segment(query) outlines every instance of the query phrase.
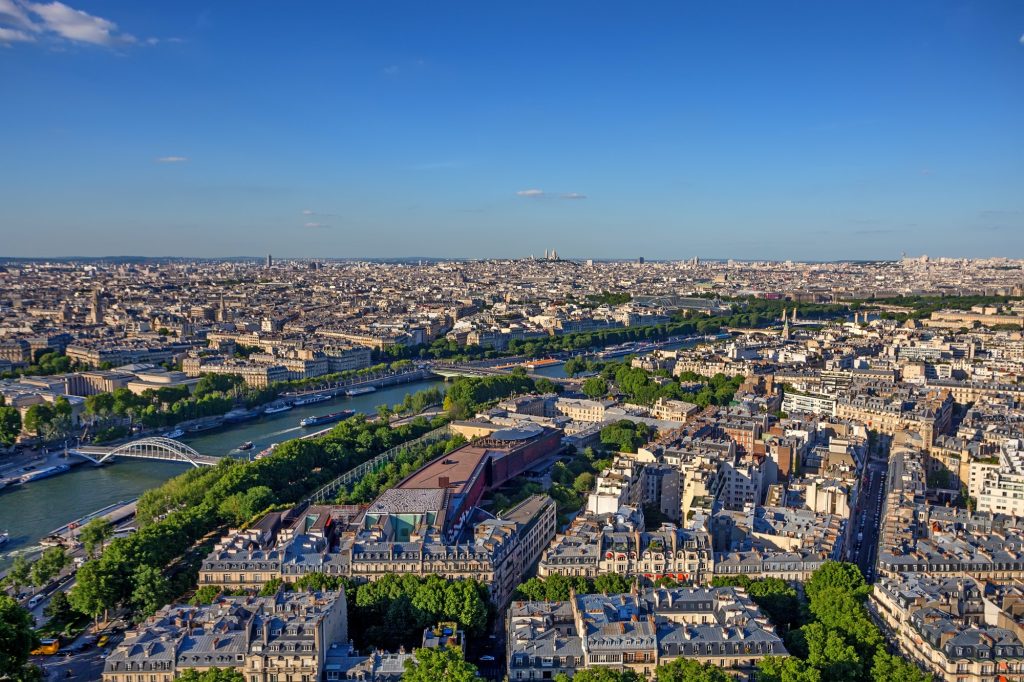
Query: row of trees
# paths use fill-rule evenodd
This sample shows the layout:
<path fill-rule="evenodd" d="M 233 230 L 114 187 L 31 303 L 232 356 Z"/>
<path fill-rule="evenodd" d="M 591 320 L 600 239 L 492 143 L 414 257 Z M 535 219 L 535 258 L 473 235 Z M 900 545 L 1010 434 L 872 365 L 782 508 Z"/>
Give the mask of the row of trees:
<path fill-rule="evenodd" d="M 721 373 L 708 377 L 691 372 L 685 372 L 676 377 L 670 376 L 667 371 L 650 372 L 641 368 L 633 368 L 628 362 L 614 361 L 608 362 L 578 357 L 567 361 L 564 366 L 567 375 L 572 376 L 586 372 L 598 373 L 584 381 L 582 389 L 585 394 L 594 399 L 607 395 L 613 381 L 617 389 L 627 396 L 629 402 L 650 406 L 659 399 L 682 400 L 694 403 L 703 408 L 713 404 L 727 406 L 744 380 L 742 374 L 729 377 Z M 702 384 L 698 389 L 694 384 Z"/>
<path fill-rule="evenodd" d="M 291 591 L 322 591 L 345 590 L 348 609 L 348 623 L 362 626 L 350 628 L 350 633 L 357 647 L 379 647 L 394 650 L 404 646 L 408 649 L 419 646 L 424 629 L 443 621 L 454 621 L 471 637 L 480 637 L 485 634 L 491 614 L 487 586 L 482 582 L 472 579 L 450 580 L 437 575 L 419 576 L 408 574 L 388 574 L 375 581 L 357 583 L 345 577 L 315 572 L 303 576 L 291 584 L 276 579 L 265 584 L 258 593 L 263 596 L 273 595 L 280 589 Z M 221 594 L 236 594 L 218 586 L 202 586 L 193 596 L 192 604 L 210 604 Z"/>
<path fill-rule="evenodd" d="M 250 463 L 225 457 L 217 466 L 189 471 L 142 495 L 137 507 L 138 533 L 113 540 L 98 558 L 87 562 L 79 569 L 77 582 L 69 596 L 76 610 L 95 617 L 114 606 L 127 606 L 144 616 L 152 613 L 168 600 L 194 583 L 195 575 L 182 569 L 173 576 L 165 575 L 165 569 L 172 567 L 200 538 L 221 530 L 226 524 L 240 524 L 274 503 L 293 503 L 336 476 L 388 448 L 414 438 L 437 426 L 421 418 L 395 429 L 357 417 L 342 422 L 319 439 L 287 441 L 270 456 Z"/>
<path fill-rule="evenodd" d="M 35 376 L 61 374 L 78 369 L 78 365 L 63 353 L 50 348 L 43 348 L 35 351 L 33 355 L 33 362 L 26 367 L 3 373 L 0 378 L 10 378 L 18 376 Z"/>
<path fill-rule="evenodd" d="M 804 585 L 807 602 L 800 619 L 804 622 L 799 628 L 793 627 L 786 635 L 786 645 L 792 656 L 786 658 L 768 657 L 759 663 L 759 679 L 764 682 L 927 682 L 933 678 L 908 661 L 888 653 L 883 635 L 867 614 L 864 602 L 871 589 L 855 564 L 827 561 Z M 794 626 L 794 619 L 776 611 L 780 624 Z M 788 595 L 773 594 L 779 609 L 788 602 Z M 762 594 L 758 599 L 770 598 Z"/>
<path fill-rule="evenodd" d="M 4 580 L 4 584 L 12 588 L 16 594 L 20 592 L 20 587 L 27 586 L 44 587 L 71 562 L 63 547 L 51 547 L 46 549 L 36 561 L 30 562 L 21 553 L 15 557 Z"/>
<path fill-rule="evenodd" d="M 591 578 L 576 576 L 551 575 L 543 578 L 533 577 L 518 586 L 513 598 L 517 600 L 540 601 L 569 601 L 571 591 L 580 594 L 619 594 L 629 592 L 634 583 L 634 579 L 618 574 L 610 573 Z"/>
<path fill-rule="evenodd" d="M 341 488 L 335 500 L 337 504 L 365 504 L 371 502 L 384 491 L 393 487 L 400 481 L 416 471 L 426 463 L 465 444 L 466 440 L 462 435 L 458 434 L 450 438 L 433 443 L 420 443 L 400 451 L 393 461 L 388 462 L 379 469 L 366 474 L 350 488 Z"/>
<path fill-rule="evenodd" d="M 514 395 L 535 392 L 536 388 L 535 382 L 521 371 L 509 374 L 480 377 L 459 377 L 449 387 L 444 400 L 444 408 L 455 418 L 463 418 L 472 414 L 482 405 Z"/>
<path fill-rule="evenodd" d="M 259 388 L 248 386 L 240 375 L 203 375 L 192 392 L 183 386 L 147 390 L 138 395 L 125 388 L 89 396 L 85 400 L 84 413 L 90 417 L 99 429 L 108 429 L 124 419 L 136 420 L 150 428 L 166 427 L 185 421 L 224 414 L 239 405 L 253 406 L 272 401 L 284 392 L 328 385 L 335 382 L 369 376 L 388 371 L 401 371 L 409 369 L 412 363 L 406 359 L 389 364 L 381 364 L 359 370 L 354 370 L 308 379 L 275 383 L 267 387 Z"/>
<path fill-rule="evenodd" d="M 703 664 L 690 659 L 677 659 L 659 666 L 655 670 L 655 682 L 734 682 L 734 678 L 720 668 L 711 664 Z M 554 677 L 555 682 L 645 682 L 645 678 L 631 670 L 617 670 L 606 668 L 596 668 L 577 671 L 571 678 L 561 672 Z"/>

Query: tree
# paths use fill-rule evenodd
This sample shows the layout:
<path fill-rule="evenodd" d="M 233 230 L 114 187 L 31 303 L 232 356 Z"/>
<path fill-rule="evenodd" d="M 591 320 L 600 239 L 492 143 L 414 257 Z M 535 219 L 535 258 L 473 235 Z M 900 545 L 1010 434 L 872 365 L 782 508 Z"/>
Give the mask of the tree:
<path fill-rule="evenodd" d="M 15 407 L 0 406 L 0 445 L 9 446 L 15 443 L 21 431 L 22 423 L 20 412 Z"/>
<path fill-rule="evenodd" d="M 96 618 L 117 603 L 119 594 L 119 576 L 115 574 L 98 560 L 86 562 L 77 572 L 75 585 L 69 593 L 69 598 L 72 605 L 76 610 Z"/>
<path fill-rule="evenodd" d="M 845 682 L 859 682 L 862 672 L 862 661 L 853 645 L 848 644 L 840 633 L 828 630 L 820 622 L 814 622 L 802 627 L 808 648 L 808 663 L 819 670 L 824 678 L 830 681 L 835 680 Z"/>
<path fill-rule="evenodd" d="M 18 605 L 14 599 L 5 595 L 0 595 L 0 679 L 20 680 L 23 676 L 30 652 L 38 645 L 38 639 L 33 628 L 33 618 L 27 610 Z"/>
<path fill-rule="evenodd" d="M 770 656 L 758 661 L 758 682 L 822 682 L 822 675 L 816 668 L 812 667 L 805 661 L 793 656 L 786 657 Z M 880 682 L 885 678 L 878 678 Z"/>
<path fill-rule="evenodd" d="M 312 572 L 304 575 L 294 582 L 293 586 L 296 591 L 312 591 L 317 592 L 330 591 L 334 591 L 345 588 L 344 578 L 340 576 L 331 576 L 321 572 Z"/>
<path fill-rule="evenodd" d="M 49 583 L 52 578 L 60 573 L 60 572 L 70 561 L 63 547 L 56 546 L 46 549 L 38 560 L 32 566 L 31 575 L 32 584 L 38 587 L 42 587 Z"/>
<path fill-rule="evenodd" d="M 582 358 L 574 357 L 566 361 L 563 366 L 563 370 L 568 377 L 573 377 L 586 370 L 586 362 Z"/>
<path fill-rule="evenodd" d="M 879 650 L 875 655 L 871 672 L 871 679 L 877 682 L 932 682 L 934 676 L 923 671 L 911 662 L 890 654 L 883 650 Z"/>
<path fill-rule="evenodd" d="M 681 658 L 660 666 L 655 670 L 655 678 L 657 682 L 732 682 L 733 678 L 721 669 L 711 664 L 702 664 L 694 660 Z"/>
<path fill-rule="evenodd" d="M 592 399 L 597 399 L 607 394 L 607 382 L 602 378 L 598 376 L 594 376 L 585 380 L 582 386 L 582 389 L 585 395 Z"/>
<path fill-rule="evenodd" d="M 593 591 L 597 593 L 607 594 L 620 594 L 628 592 L 634 583 L 631 579 L 623 575 L 615 573 L 597 575 L 593 580 Z"/>
<path fill-rule="evenodd" d="M 23 423 L 25 430 L 38 436 L 42 436 L 42 432 L 54 417 L 54 412 L 50 405 L 46 403 L 39 403 L 30 406 L 26 411 Z"/>
<path fill-rule="evenodd" d="M 74 613 L 66 593 L 58 589 L 51 597 L 49 602 L 44 610 L 44 614 L 50 619 L 57 622 L 62 623 L 69 621 L 72 617 Z"/>
<path fill-rule="evenodd" d="M 586 493 L 592 490 L 594 486 L 595 478 L 593 474 L 589 472 L 583 472 L 577 476 L 573 482 L 573 489 L 579 493 Z"/>
<path fill-rule="evenodd" d="M 88 522 L 81 530 L 79 534 L 79 539 L 83 544 L 89 558 L 94 558 L 97 549 L 102 549 L 104 543 L 113 535 L 113 527 L 107 519 L 101 517 L 97 517 Z"/>
<path fill-rule="evenodd" d="M 234 668 L 211 668 L 200 673 L 196 669 L 189 668 L 176 678 L 176 682 L 245 682 L 245 676 Z"/>
<path fill-rule="evenodd" d="M 211 604 L 223 591 L 221 587 L 216 585 L 205 585 L 197 589 L 189 601 L 190 605 L 206 605 Z"/>
<path fill-rule="evenodd" d="M 19 554 L 14 559 L 9 570 L 5 581 L 14 588 L 15 593 L 19 592 L 21 587 L 31 583 L 31 565 L 24 555 Z"/>
<path fill-rule="evenodd" d="M 405 662 L 405 670 L 402 675 L 402 682 L 483 682 L 476 667 L 465 660 L 461 649 L 447 647 L 443 648 L 421 648 L 416 650 L 414 658 Z"/>
<path fill-rule="evenodd" d="M 638 674 L 631 670 L 617 670 L 606 668 L 596 668 L 579 670 L 570 678 L 563 673 L 559 673 L 554 679 L 557 682 L 643 682 L 643 679 Z"/>
<path fill-rule="evenodd" d="M 135 572 L 133 576 L 134 588 L 132 595 L 132 602 L 140 614 L 145 617 L 153 615 L 159 608 L 165 604 L 170 594 L 170 587 L 162 569 L 153 566 L 142 565 Z"/>
<path fill-rule="evenodd" d="M 852 592 L 862 599 L 870 593 L 870 587 L 866 583 L 858 567 L 853 563 L 828 561 L 815 571 L 805 585 L 805 591 L 809 600 L 813 601 L 819 592 L 830 587 L 838 588 Z"/>
<path fill-rule="evenodd" d="M 259 596 L 271 596 L 275 595 L 282 585 L 284 581 L 278 577 L 274 577 L 264 583 L 259 590 Z"/>

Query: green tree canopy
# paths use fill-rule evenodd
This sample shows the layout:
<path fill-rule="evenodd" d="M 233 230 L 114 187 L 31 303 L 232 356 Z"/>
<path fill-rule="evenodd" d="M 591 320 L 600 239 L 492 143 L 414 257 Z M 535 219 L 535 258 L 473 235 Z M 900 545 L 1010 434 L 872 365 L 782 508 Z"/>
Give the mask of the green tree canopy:
<path fill-rule="evenodd" d="M 9 446 L 15 443 L 21 431 L 22 423 L 20 413 L 17 408 L 4 406 L 0 406 L 0 445 Z"/>
<path fill-rule="evenodd" d="M 0 595 L 0 679 L 8 679 L 17 680 L 22 679 L 30 653 L 39 642 L 33 628 L 33 620 L 31 614 L 10 597 L 6 595 Z"/>
<path fill-rule="evenodd" d="M 101 517 L 97 517 L 88 522 L 81 530 L 79 534 L 79 539 L 82 543 L 89 557 L 95 556 L 97 550 L 101 549 L 103 545 L 113 534 L 113 528 L 110 522 L 106 519 Z"/>
<path fill-rule="evenodd" d="M 806 582 L 805 591 L 809 600 L 813 601 L 821 590 L 831 587 L 851 592 L 862 598 L 866 597 L 870 592 L 870 588 L 866 583 L 858 567 L 854 564 L 846 562 L 838 562 L 830 561 L 825 563 L 813 573 L 811 579 Z"/>
<path fill-rule="evenodd" d="M 6 577 L 6 582 L 14 588 L 15 592 L 19 592 L 21 587 L 31 583 L 31 564 L 24 555 L 18 554 L 13 560 Z"/>
<path fill-rule="evenodd" d="M 36 562 L 32 563 L 31 576 L 32 584 L 38 587 L 44 586 L 64 568 L 70 561 L 63 547 L 56 546 L 47 548 Z"/>
<path fill-rule="evenodd" d="M 655 678 L 657 682 L 733 682 L 733 678 L 722 669 L 710 664 L 702 664 L 691 659 L 684 659 L 680 658 L 658 667 L 655 672 Z"/>
<path fill-rule="evenodd" d="M 211 668 L 201 673 L 194 669 L 187 669 L 175 679 L 179 682 L 245 682 L 245 676 L 235 668 Z"/>
<path fill-rule="evenodd" d="M 617 670 L 606 668 L 593 668 L 576 671 L 571 678 L 561 672 L 554 678 L 556 682 L 591 682 L 643 682 L 643 678 L 631 670 Z"/>
<path fill-rule="evenodd" d="M 592 399 L 597 399 L 606 395 L 608 389 L 607 382 L 599 376 L 594 376 L 586 379 L 582 385 L 582 389 L 585 395 Z"/>
<path fill-rule="evenodd" d="M 403 682 L 483 682 L 475 666 L 464 659 L 461 649 L 445 647 L 446 648 L 421 648 L 416 650 L 414 659 L 406 661 L 404 671 L 401 678 Z"/>

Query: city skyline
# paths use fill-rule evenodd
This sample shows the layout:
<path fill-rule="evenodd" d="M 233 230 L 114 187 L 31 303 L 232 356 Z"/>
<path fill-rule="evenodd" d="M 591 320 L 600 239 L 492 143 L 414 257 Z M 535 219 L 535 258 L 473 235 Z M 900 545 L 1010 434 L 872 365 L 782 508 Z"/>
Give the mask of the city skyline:
<path fill-rule="evenodd" d="M 261 4 L 244 13 L 225 5 L 189 2 L 154 7 L 122 2 L 0 0 L 0 72 L 8 105 L 0 111 L 2 257 L 146 256 L 229 257 L 248 252 L 284 258 L 481 258 L 540 257 L 548 247 L 575 258 L 802 260 L 898 259 L 902 252 L 940 257 L 1024 257 L 1024 169 L 1017 154 L 1024 140 L 1018 117 L 1024 103 L 1024 9 L 1011 2 L 905 5 L 843 3 L 811 8 L 799 3 L 697 7 L 525 3 L 514 7 L 315 4 L 287 12 Z"/>

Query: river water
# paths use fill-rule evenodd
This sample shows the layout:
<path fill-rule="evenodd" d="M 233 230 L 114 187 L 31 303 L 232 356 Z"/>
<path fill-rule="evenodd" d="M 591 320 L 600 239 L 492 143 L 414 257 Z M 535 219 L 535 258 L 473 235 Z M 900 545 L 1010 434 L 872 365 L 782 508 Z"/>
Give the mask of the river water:
<path fill-rule="evenodd" d="M 86 464 L 77 466 L 69 473 L 0 491 L 0 530 L 9 530 L 11 540 L 0 549 L 0 569 L 6 568 L 15 554 L 39 551 L 39 540 L 57 528 L 84 515 L 122 500 L 129 500 L 188 469 L 186 464 L 145 460 L 115 459 L 112 464 L 96 467 Z M 401 403 L 406 393 L 442 386 L 444 381 L 432 380 L 389 387 L 356 397 L 341 397 L 312 405 L 297 407 L 289 411 L 196 435 L 183 436 L 180 440 L 204 455 L 245 457 L 280 442 L 330 427 L 330 425 L 308 428 L 299 427 L 298 423 L 301 418 L 347 409 L 374 415 L 378 405 Z M 236 447 L 246 441 L 254 442 L 253 450 L 239 452 Z"/>

